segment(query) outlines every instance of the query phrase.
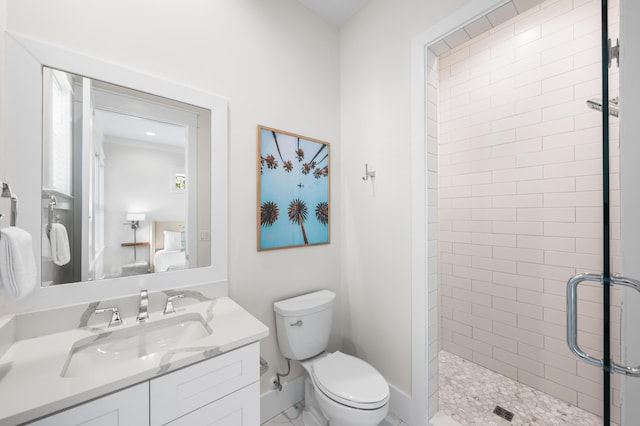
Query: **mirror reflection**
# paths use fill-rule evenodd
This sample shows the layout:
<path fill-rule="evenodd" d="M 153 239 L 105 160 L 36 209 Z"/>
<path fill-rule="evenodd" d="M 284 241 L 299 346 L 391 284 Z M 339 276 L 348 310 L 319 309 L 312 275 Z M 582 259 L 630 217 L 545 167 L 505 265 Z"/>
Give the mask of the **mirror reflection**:
<path fill-rule="evenodd" d="M 43 286 L 170 271 L 211 265 L 210 227 L 211 219 L 210 111 L 183 103 L 44 66 L 43 76 L 42 282 Z"/>

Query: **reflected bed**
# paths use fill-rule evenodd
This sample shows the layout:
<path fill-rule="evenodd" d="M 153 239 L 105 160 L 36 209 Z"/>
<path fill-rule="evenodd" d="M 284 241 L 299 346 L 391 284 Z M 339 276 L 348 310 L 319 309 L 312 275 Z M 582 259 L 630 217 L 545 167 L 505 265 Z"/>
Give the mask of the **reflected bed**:
<path fill-rule="evenodd" d="M 184 233 L 184 222 L 180 221 L 154 221 L 151 225 L 150 260 L 152 272 L 163 272 L 184 269 L 186 266 L 186 257 Z"/>

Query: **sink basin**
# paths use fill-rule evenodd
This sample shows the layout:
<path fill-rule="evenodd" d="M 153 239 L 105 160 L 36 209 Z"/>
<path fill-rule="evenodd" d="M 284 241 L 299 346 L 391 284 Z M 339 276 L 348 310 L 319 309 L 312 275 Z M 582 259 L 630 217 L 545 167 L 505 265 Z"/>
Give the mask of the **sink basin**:
<path fill-rule="evenodd" d="M 89 374 L 93 371 L 116 367 L 121 362 L 136 359 L 145 359 L 150 358 L 159 353 L 188 346 L 193 342 L 206 337 L 212 334 L 212 329 L 199 313 L 189 313 L 149 322 L 126 328 L 120 330 L 108 331 L 81 339 L 74 343 L 71 349 L 61 372 L 62 377 L 77 377 Z"/>

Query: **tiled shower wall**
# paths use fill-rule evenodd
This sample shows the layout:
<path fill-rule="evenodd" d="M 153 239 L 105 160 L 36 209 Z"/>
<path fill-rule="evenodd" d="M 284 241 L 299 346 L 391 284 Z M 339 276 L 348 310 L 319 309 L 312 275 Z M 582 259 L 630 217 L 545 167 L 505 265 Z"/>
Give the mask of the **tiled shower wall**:
<path fill-rule="evenodd" d="M 597 414 L 602 414 L 602 372 L 570 355 L 566 342 L 565 284 L 568 278 L 581 271 L 600 272 L 602 268 L 601 122 L 599 113 L 586 108 L 585 100 L 600 96 L 600 2 L 596 0 L 549 0 L 438 57 L 439 75 L 438 172 L 440 340 L 441 348 Z M 601 292 L 595 285 L 579 291 L 579 342 L 583 349 L 597 357 L 601 353 Z M 619 270 L 619 225 L 618 132 L 617 119 L 611 119 L 611 181 L 613 271 Z M 615 292 L 613 313 L 614 357 L 619 357 L 619 295 Z M 610 32 L 617 35 L 618 3 L 611 1 Z M 617 96 L 617 68 L 611 72 L 611 95 Z M 619 384 L 614 382 L 614 405 L 619 406 Z M 619 410 L 614 407 L 612 415 L 617 422 Z"/>
<path fill-rule="evenodd" d="M 429 380 L 428 397 L 429 419 L 436 413 L 439 407 L 438 399 L 439 392 L 439 361 L 438 357 L 439 347 L 439 333 L 438 260 L 439 256 L 438 239 L 438 181 L 437 177 L 438 165 L 438 97 L 439 74 L 438 59 L 431 51 L 427 50 L 426 55 L 427 61 L 426 65 L 427 71 L 426 91 L 427 107 L 427 174 L 428 233 L 429 237 L 427 250 L 429 275 L 428 280 L 428 322 L 429 326 L 428 333 L 428 374 Z"/>

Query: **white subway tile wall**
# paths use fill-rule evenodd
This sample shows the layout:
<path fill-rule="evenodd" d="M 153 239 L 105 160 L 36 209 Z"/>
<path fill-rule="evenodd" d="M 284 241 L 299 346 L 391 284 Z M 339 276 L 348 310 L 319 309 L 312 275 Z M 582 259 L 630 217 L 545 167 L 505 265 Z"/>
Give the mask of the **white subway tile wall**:
<path fill-rule="evenodd" d="M 428 362 L 427 371 L 429 380 L 428 399 L 429 418 L 433 417 L 439 409 L 439 383 L 438 376 L 439 362 L 438 358 L 439 346 L 439 333 L 440 327 L 438 319 L 440 314 L 439 305 L 439 269 L 438 224 L 441 217 L 448 213 L 443 210 L 438 210 L 438 144 L 437 140 L 438 130 L 438 98 L 439 70 L 438 57 L 427 49 L 427 67 L 426 96 L 428 101 L 427 114 L 427 160 L 428 178 L 427 195 L 429 225 L 428 232 L 429 238 L 427 252 L 429 266 L 428 311 L 429 325 L 428 334 L 429 338 L 428 344 Z"/>
<path fill-rule="evenodd" d="M 437 165 L 428 168 L 438 180 L 436 204 L 439 218 L 439 292 L 431 291 L 430 295 L 439 297 L 439 347 L 594 413 L 602 413 L 602 375 L 598 369 L 576 360 L 566 346 L 565 283 L 570 276 L 586 271 L 599 273 L 602 269 L 601 115 L 585 106 L 586 99 L 600 98 L 600 2 L 596 0 L 548 0 L 430 61 L 428 82 L 429 122 L 429 155 L 438 157 Z M 593 285 L 579 290 L 579 342 L 584 350 L 601 357 L 602 312 L 600 287 Z M 610 137 L 611 169 L 612 271 L 619 271 L 619 169 L 618 126 L 613 118 Z M 619 356 L 619 293 L 614 293 L 612 344 L 615 359 Z M 610 1 L 610 30 L 614 39 L 618 36 L 619 1 Z M 614 379 L 613 421 L 619 422 L 619 381 Z M 618 95 L 618 70 L 614 66 L 610 73 L 611 98 Z M 430 375 L 435 377 L 437 365 L 430 359 Z"/>

